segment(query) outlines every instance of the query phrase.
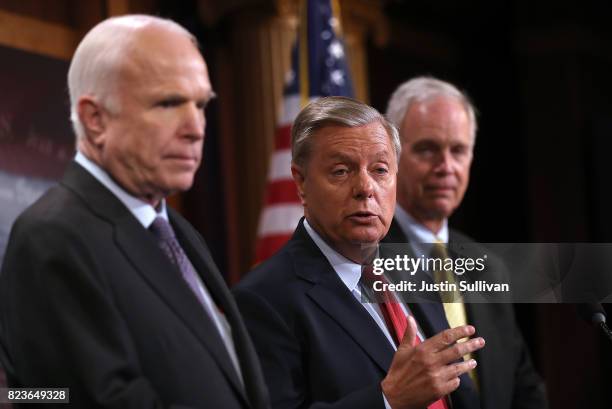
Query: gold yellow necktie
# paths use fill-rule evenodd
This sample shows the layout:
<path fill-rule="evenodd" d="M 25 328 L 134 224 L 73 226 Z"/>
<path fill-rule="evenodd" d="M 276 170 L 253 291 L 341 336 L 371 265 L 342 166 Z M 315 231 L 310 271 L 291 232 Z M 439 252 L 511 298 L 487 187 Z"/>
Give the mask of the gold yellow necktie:
<path fill-rule="evenodd" d="M 436 268 L 433 272 L 433 279 L 436 284 L 440 284 L 446 282 L 448 290 L 439 292 L 440 296 L 448 323 L 451 328 L 468 324 L 466 311 L 462 296 L 458 289 L 453 269 L 444 269 L 447 260 L 450 260 L 445 243 L 438 241 L 432 245 L 431 258 L 442 260 L 433 264 Z M 478 389 L 478 384 L 476 370 L 472 369 L 469 374 Z M 468 360 L 472 358 L 472 354 L 465 355 L 463 360 Z M 463 338 L 457 342 L 464 342 L 468 338 Z"/>

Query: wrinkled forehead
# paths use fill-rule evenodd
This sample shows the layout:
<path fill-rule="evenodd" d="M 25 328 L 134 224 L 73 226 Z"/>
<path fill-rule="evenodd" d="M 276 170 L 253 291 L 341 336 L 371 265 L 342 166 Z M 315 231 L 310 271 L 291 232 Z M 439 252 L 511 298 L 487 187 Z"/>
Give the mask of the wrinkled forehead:
<path fill-rule="evenodd" d="M 368 124 L 354 127 L 339 125 L 328 125 L 321 128 L 314 133 L 313 138 L 313 147 L 314 153 L 326 157 L 347 157 L 353 155 L 358 155 L 366 157 L 372 157 L 393 156 L 393 148 L 390 137 L 383 125 L 378 122 L 373 122 Z"/>

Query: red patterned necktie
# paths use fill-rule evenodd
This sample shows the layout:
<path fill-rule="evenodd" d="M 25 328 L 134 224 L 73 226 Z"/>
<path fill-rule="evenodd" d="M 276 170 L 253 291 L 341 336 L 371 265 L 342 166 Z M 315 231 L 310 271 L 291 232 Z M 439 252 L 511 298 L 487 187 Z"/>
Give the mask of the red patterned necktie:
<path fill-rule="evenodd" d="M 399 303 L 391 292 L 384 291 L 382 292 L 377 292 L 377 301 L 386 324 L 387 328 L 391 334 L 397 347 L 405 335 L 408 324 L 407 318 Z M 362 282 L 372 291 L 372 286 L 375 281 L 381 281 L 384 283 L 388 283 L 387 279 L 382 275 L 374 275 L 371 266 L 364 266 L 362 269 Z M 427 406 L 428 409 L 450 409 L 444 397 Z M 413 343 L 414 347 L 422 342 L 417 334 Z"/>

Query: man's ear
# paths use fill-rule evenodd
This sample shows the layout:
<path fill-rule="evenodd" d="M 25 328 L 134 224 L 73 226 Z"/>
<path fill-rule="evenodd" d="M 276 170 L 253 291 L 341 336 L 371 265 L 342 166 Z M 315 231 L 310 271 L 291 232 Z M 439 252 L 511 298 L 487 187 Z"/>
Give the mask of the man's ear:
<path fill-rule="evenodd" d="M 291 171 L 293 179 L 296 185 L 299 197 L 302 205 L 306 205 L 306 196 L 304 191 L 305 175 L 303 168 L 292 162 L 291 165 Z"/>
<path fill-rule="evenodd" d="M 86 96 L 79 99 L 77 106 L 77 114 L 84 129 L 87 142 L 99 148 L 104 145 L 105 139 L 104 135 L 105 133 L 107 121 L 107 113 L 99 102 L 92 98 Z"/>

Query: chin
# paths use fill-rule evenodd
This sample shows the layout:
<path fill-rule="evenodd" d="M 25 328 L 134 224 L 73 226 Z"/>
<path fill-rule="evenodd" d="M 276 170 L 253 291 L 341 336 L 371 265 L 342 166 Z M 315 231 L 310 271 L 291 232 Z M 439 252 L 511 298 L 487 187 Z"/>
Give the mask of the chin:
<path fill-rule="evenodd" d="M 183 175 L 172 180 L 169 184 L 172 188 L 173 191 L 185 191 L 189 189 L 190 189 L 193 184 L 194 179 L 194 175 L 192 174 L 188 174 L 190 175 Z"/>
<path fill-rule="evenodd" d="M 437 200 L 433 201 L 430 207 L 433 213 L 447 217 L 453 212 L 456 207 L 453 201 L 448 200 L 444 199 L 445 200 Z"/>
<path fill-rule="evenodd" d="M 363 245 L 375 245 L 381 240 L 384 235 L 380 230 L 376 229 L 376 231 L 366 232 L 360 232 L 353 234 L 351 241 L 358 244 Z"/>

